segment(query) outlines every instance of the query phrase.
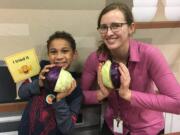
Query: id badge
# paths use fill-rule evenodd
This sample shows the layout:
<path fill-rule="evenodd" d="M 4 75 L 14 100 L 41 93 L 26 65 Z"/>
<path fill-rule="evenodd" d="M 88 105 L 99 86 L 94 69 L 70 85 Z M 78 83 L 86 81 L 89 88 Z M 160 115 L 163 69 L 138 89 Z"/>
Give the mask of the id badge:
<path fill-rule="evenodd" d="M 122 135 L 123 131 L 123 121 L 119 119 L 115 118 L 117 119 L 113 119 L 113 131 L 116 133 L 121 133 Z"/>

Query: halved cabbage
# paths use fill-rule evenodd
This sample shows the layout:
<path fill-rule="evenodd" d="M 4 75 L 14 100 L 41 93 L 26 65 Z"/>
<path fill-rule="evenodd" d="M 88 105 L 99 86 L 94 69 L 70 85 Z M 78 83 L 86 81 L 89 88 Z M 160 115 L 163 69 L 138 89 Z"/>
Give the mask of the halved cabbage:
<path fill-rule="evenodd" d="M 69 89 L 70 89 L 72 82 L 74 79 L 71 74 L 67 71 L 63 69 L 61 69 L 60 74 L 56 83 L 54 91 L 57 92 L 64 92 Z"/>
<path fill-rule="evenodd" d="M 46 76 L 45 83 L 45 88 L 51 91 L 56 92 L 64 92 L 70 88 L 73 80 L 75 79 L 72 77 L 71 73 L 67 71 L 60 67 L 52 67 L 49 72 L 44 76 Z"/>
<path fill-rule="evenodd" d="M 119 65 L 118 63 L 112 62 L 109 60 L 107 60 L 102 67 L 101 73 L 102 75 L 102 79 L 104 86 L 106 86 L 108 88 L 112 89 L 116 89 L 120 87 L 120 75 L 119 68 L 118 70 Z"/>

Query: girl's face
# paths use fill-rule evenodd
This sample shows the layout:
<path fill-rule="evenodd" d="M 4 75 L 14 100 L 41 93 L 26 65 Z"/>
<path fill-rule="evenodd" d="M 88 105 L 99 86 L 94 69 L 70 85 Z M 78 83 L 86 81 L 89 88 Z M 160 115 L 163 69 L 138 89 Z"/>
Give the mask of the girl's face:
<path fill-rule="evenodd" d="M 109 50 L 117 50 L 117 49 L 122 47 L 126 45 L 128 46 L 129 38 L 130 35 L 133 31 L 134 25 L 132 26 L 128 26 L 128 25 L 123 14 L 120 10 L 116 9 L 108 12 L 102 16 L 100 24 L 100 28 L 99 30 L 102 38 L 104 42 Z"/>
<path fill-rule="evenodd" d="M 77 52 L 72 49 L 69 42 L 63 39 L 56 39 L 52 40 L 49 46 L 48 55 L 49 60 L 51 64 L 55 64 L 56 66 L 63 67 L 65 69 L 69 68 L 77 53 Z"/>

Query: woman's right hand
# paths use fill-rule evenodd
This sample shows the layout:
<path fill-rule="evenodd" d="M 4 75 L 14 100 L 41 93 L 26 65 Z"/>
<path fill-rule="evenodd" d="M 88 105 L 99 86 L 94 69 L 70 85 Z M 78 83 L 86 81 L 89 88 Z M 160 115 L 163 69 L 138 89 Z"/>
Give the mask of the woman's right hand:
<path fill-rule="evenodd" d="M 44 66 L 44 67 L 39 74 L 39 86 L 42 87 L 44 86 L 44 83 L 43 83 L 45 79 L 45 73 L 49 72 L 49 69 L 55 66 L 55 64 L 52 64 L 48 65 Z"/>
<path fill-rule="evenodd" d="M 100 101 L 109 96 L 110 91 L 103 85 L 101 71 L 102 67 L 102 63 L 100 63 L 98 67 L 97 77 L 98 79 L 98 84 L 100 88 L 100 90 L 97 90 L 97 100 Z"/>

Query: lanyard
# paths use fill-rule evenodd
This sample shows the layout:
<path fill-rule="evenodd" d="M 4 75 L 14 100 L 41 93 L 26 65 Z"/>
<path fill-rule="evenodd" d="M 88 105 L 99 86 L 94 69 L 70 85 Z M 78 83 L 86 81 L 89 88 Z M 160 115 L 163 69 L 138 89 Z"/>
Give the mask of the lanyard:
<path fill-rule="evenodd" d="M 114 92 L 115 96 L 115 99 L 114 97 L 115 103 L 113 106 L 112 104 L 113 108 L 113 109 L 115 113 L 115 117 L 119 117 L 120 115 L 120 102 L 119 104 L 120 100 L 119 94 L 117 90 L 115 90 L 115 94 Z"/>
<path fill-rule="evenodd" d="M 115 90 L 115 94 L 116 98 L 113 100 L 115 100 L 115 104 L 113 108 L 116 114 L 116 117 L 119 117 L 120 115 L 120 102 L 119 104 L 120 100 L 120 97 L 118 91 L 119 90 Z M 129 60 L 130 56 L 128 56 L 128 60 L 126 64 L 127 69 L 129 66 Z"/>

